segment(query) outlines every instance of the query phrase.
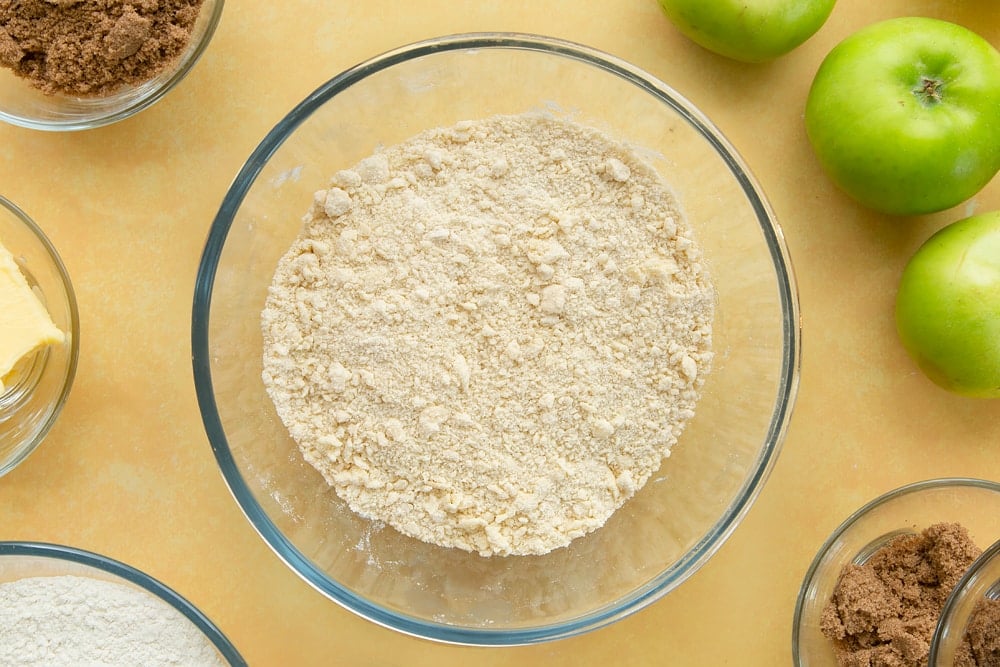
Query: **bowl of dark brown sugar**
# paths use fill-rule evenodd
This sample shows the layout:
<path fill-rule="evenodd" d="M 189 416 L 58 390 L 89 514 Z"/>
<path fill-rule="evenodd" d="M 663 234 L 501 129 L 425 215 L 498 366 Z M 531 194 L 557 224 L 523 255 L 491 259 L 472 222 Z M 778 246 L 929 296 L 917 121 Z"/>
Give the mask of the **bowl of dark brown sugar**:
<path fill-rule="evenodd" d="M 799 381 L 799 330 L 796 288 L 782 234 L 759 185 L 733 147 L 704 114 L 664 82 L 613 56 L 576 44 L 529 34 L 470 34 L 433 39 L 390 51 L 338 74 L 302 101 L 268 133 L 234 180 L 211 227 L 197 276 L 192 323 L 193 372 L 205 428 L 224 478 L 249 521 L 289 568 L 332 601 L 386 628 L 442 642 L 498 646 L 552 641 L 603 627 L 662 599 L 700 569 L 738 527 L 768 478 L 784 437 Z"/>
<path fill-rule="evenodd" d="M 1000 483 L 970 478 L 941 478 L 909 484 L 874 499 L 844 521 L 820 549 L 806 575 L 794 611 L 792 643 L 794 663 L 801 666 L 897 665 L 901 667 L 983 667 L 1000 664 L 999 603 L 1000 579 L 1000 545 Z"/>
<path fill-rule="evenodd" d="M 222 13 L 224 0 L 27 0 L 0 3 L 0 119 L 15 125 L 39 130 L 66 131 L 90 129 L 123 120 L 154 104 L 175 87 L 188 74 L 208 46 Z"/>

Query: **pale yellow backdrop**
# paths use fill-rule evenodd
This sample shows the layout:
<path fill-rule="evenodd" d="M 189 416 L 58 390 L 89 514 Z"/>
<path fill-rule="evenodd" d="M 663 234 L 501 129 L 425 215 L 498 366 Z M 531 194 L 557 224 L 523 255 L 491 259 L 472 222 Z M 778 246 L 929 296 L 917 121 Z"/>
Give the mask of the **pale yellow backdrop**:
<path fill-rule="evenodd" d="M 846 34 L 875 20 L 906 14 L 934 16 L 966 24 L 1000 46 L 1000 13 L 994 0 L 840 0 L 824 29 L 797 51 L 767 66 L 740 65 L 703 51 L 680 36 L 662 16 L 655 0 L 562 0 L 457 2 L 453 0 L 228 0 L 216 38 L 193 73 L 161 103 L 122 124 L 82 133 L 54 134 L 0 126 L 0 191 L 34 216 L 60 250 L 77 289 L 82 322 L 80 372 L 63 416 L 40 449 L 0 483 L 0 538 L 58 542 L 104 553 L 146 570 L 185 595 L 216 621 L 253 665 L 492 666 L 537 665 L 789 665 L 792 608 L 802 576 L 820 543 L 844 517 L 873 496 L 907 482 L 948 474 L 1000 479 L 1000 402 L 954 398 L 927 382 L 904 355 L 894 334 L 890 315 L 896 282 L 907 257 L 934 230 L 970 210 L 1000 209 L 1000 178 L 965 207 L 915 220 L 892 220 L 864 211 L 836 191 L 823 176 L 806 142 L 801 115 L 810 80 L 825 53 Z M 763 185 L 784 228 L 799 281 L 804 344 L 800 396 L 784 449 L 765 491 L 740 527 L 711 562 L 669 597 L 609 628 L 578 638 L 535 647 L 485 650 L 442 646 L 398 635 L 355 617 L 313 591 L 280 563 L 246 522 L 223 483 L 201 425 L 190 368 L 189 328 L 193 285 L 202 244 L 219 203 L 242 162 L 273 124 L 312 89 L 350 65 L 404 43 L 445 33 L 499 30 L 541 33 L 585 43 L 629 60 L 671 84 L 706 112 L 739 149 Z"/>

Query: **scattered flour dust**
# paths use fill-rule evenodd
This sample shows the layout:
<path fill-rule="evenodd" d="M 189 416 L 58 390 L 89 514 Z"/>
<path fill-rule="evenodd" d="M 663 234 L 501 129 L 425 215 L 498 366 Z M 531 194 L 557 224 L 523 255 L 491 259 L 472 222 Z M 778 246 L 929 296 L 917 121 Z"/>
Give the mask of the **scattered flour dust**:
<path fill-rule="evenodd" d="M 354 511 L 426 542 L 491 555 L 544 554 L 600 527 L 658 468 L 693 412 L 704 375 L 709 371 L 714 294 L 698 248 L 669 191 L 652 167 L 599 131 L 540 113 L 461 122 L 450 128 L 433 129 L 381 151 L 336 174 L 327 189 L 317 193 L 299 236 L 278 264 L 262 314 L 264 346 L 263 381 L 279 415 L 306 458 Z"/>
<path fill-rule="evenodd" d="M 223 663 L 213 645 L 179 612 L 150 594 L 119 584 L 82 576 L 55 576 L 51 577 L 32 577 L 0 584 L 0 665 L 24 667 L 95 667 L 99 666 L 134 667 L 221 667 Z"/>

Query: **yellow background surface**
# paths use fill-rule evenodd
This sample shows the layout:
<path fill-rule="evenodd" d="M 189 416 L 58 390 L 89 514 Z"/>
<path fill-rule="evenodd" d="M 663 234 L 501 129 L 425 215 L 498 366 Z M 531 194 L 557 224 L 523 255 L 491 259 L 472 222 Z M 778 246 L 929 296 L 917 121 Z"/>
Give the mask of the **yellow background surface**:
<path fill-rule="evenodd" d="M 852 203 L 826 180 L 806 140 L 801 116 L 811 77 L 832 45 L 863 25 L 892 16 L 927 15 L 964 23 L 1000 47 L 1000 14 L 993 0 L 840 0 L 822 31 L 793 53 L 767 65 L 743 65 L 715 56 L 686 41 L 664 18 L 655 0 L 545 1 L 229 0 L 213 43 L 193 72 L 163 101 L 129 120 L 101 129 L 64 135 L 0 126 L 0 191 L 34 217 L 58 248 L 75 283 L 81 315 L 81 355 L 76 382 L 62 417 L 40 449 L 0 482 L 0 540 L 50 541 L 97 551 L 147 571 L 190 599 L 220 626 L 252 665 L 493 666 L 522 665 L 788 665 L 792 612 L 803 575 L 820 544 L 849 513 L 883 491 L 920 479 L 958 474 L 1000 480 L 1000 402 L 957 398 L 928 383 L 906 356 L 895 337 L 891 314 L 896 283 L 907 258 L 934 230 L 973 211 L 1000 209 L 1000 178 L 966 205 L 935 215 L 901 221 L 873 214 Z M 191 372 L 190 315 L 195 274 L 208 227 L 234 175 L 265 133 L 304 96 L 340 71 L 385 50 L 420 39 L 454 32 L 507 30 L 545 34 L 584 43 L 630 61 L 670 84 L 707 113 L 742 153 L 767 193 L 785 232 L 798 279 L 804 340 L 800 393 L 787 440 L 770 480 L 744 522 L 708 564 L 668 597 L 607 629 L 556 643 L 513 649 L 479 649 L 442 646 L 397 634 L 359 619 L 313 591 L 277 559 L 247 523 L 224 485 L 200 422 Z"/>

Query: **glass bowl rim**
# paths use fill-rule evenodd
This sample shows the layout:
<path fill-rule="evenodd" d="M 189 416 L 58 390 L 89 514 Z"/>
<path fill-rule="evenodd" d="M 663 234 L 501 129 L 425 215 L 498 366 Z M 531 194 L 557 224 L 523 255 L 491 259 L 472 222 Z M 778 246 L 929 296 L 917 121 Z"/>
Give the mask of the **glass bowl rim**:
<path fill-rule="evenodd" d="M 103 113 L 61 120 L 43 120 L 29 116 L 12 113 L 0 109 L 0 120 L 15 126 L 29 129 L 56 132 L 69 132 L 93 129 L 109 125 L 128 118 L 152 106 L 178 85 L 195 66 L 211 42 L 222 15 L 225 0 L 213 0 L 212 12 L 209 16 L 205 31 L 190 52 L 180 54 L 179 58 L 184 59 L 170 77 L 155 88 L 123 107 L 111 109 Z"/>
<path fill-rule="evenodd" d="M 69 311 L 70 331 L 65 332 L 69 337 L 68 364 L 59 394 L 54 400 L 54 408 L 47 418 L 46 423 L 34 437 L 30 444 L 22 447 L 14 456 L 6 460 L 0 460 L 0 477 L 10 472 L 19 465 L 38 448 L 56 422 L 69 396 L 75 377 L 79 359 L 80 324 L 78 306 L 73 285 L 67 270 L 57 250 L 49 238 L 33 219 L 17 205 L 4 196 L 0 194 L 0 209 L 4 209 L 21 223 L 41 244 L 58 275 L 64 290 Z"/>
<path fill-rule="evenodd" d="M 982 554 L 971 564 L 947 597 L 931 640 L 928 658 L 928 665 L 936 665 L 938 661 L 938 654 L 940 649 L 942 634 L 946 628 L 946 619 L 950 619 L 959 602 L 968 592 L 967 588 L 969 583 L 979 575 L 982 569 L 1000 558 L 1000 538 L 984 550 Z"/>
<path fill-rule="evenodd" d="M 336 75 L 304 98 L 267 133 L 241 168 L 225 196 L 209 231 L 197 272 L 192 313 L 192 360 L 197 398 L 207 436 L 228 487 L 247 519 L 276 555 L 304 581 L 326 597 L 367 620 L 405 634 L 444 643 L 483 646 L 507 646 L 533 644 L 582 634 L 608 625 L 655 602 L 696 572 L 725 542 L 757 498 L 774 465 L 789 424 L 798 389 L 801 349 L 796 281 L 784 237 L 762 189 L 733 146 L 701 111 L 669 85 L 618 57 L 582 44 L 535 34 L 508 32 L 475 32 L 441 36 L 407 44 L 364 61 Z M 356 594 L 318 569 L 280 532 L 254 497 L 236 465 L 214 399 L 209 348 L 209 316 L 216 271 L 232 222 L 252 184 L 272 156 L 299 125 L 328 100 L 371 75 L 416 58 L 446 52 L 486 49 L 530 51 L 570 59 L 602 70 L 632 84 L 666 104 L 707 141 L 724 162 L 752 208 L 771 257 L 782 315 L 782 360 L 775 401 L 766 436 L 752 468 L 731 504 L 711 528 L 681 559 L 643 585 L 618 600 L 568 620 L 521 628 L 491 629 L 434 622 L 393 611 Z"/>
<path fill-rule="evenodd" d="M 992 491 L 1000 495 L 1000 483 L 984 479 L 969 477 L 940 477 L 913 482 L 900 486 L 875 497 L 867 502 L 844 519 L 823 543 L 817 551 L 804 576 L 798 592 L 792 620 L 792 652 L 793 664 L 798 665 L 802 664 L 799 650 L 802 624 L 807 592 L 813 583 L 825 558 L 833 545 L 861 519 L 873 510 L 899 497 L 928 490 L 950 487 L 969 487 Z"/>
<path fill-rule="evenodd" d="M 18 541 L 0 541 L 0 560 L 6 557 L 26 556 L 66 561 L 87 566 L 107 573 L 138 586 L 174 608 L 195 625 L 229 663 L 235 667 L 241 667 L 247 664 L 235 647 L 220 629 L 207 616 L 188 600 L 168 586 L 150 575 L 130 565 L 104 555 L 70 546 L 44 542 Z"/>

